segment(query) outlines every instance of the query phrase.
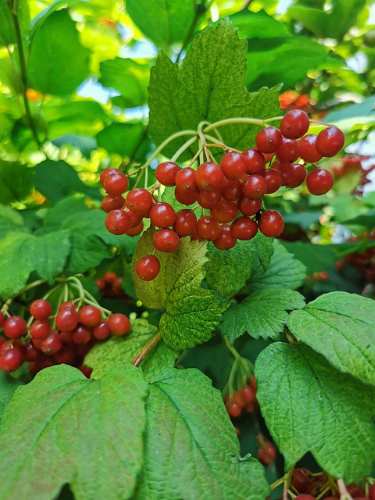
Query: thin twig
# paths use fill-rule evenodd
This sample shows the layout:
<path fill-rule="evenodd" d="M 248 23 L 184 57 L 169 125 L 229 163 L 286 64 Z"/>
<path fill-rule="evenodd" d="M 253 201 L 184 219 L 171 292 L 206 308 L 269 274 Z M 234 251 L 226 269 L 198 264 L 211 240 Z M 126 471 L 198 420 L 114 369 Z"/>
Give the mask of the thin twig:
<path fill-rule="evenodd" d="M 160 341 L 162 336 L 158 333 L 149 340 L 143 347 L 139 354 L 134 358 L 132 362 L 135 367 L 139 366 L 142 362 L 157 345 Z"/>
<path fill-rule="evenodd" d="M 337 480 L 337 485 L 340 495 L 340 500 L 353 500 L 352 496 L 350 494 L 347 489 L 343 480 L 341 478 Z"/>

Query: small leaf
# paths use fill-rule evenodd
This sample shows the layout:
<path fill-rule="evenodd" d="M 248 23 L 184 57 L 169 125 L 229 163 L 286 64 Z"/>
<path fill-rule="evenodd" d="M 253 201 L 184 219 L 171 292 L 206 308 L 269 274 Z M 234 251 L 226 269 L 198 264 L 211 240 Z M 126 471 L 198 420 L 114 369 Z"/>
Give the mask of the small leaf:
<path fill-rule="evenodd" d="M 33 237 L 27 233 L 21 232 L 10 233 L 0 241 L 0 266 L 1 270 L 0 291 L 0 296 L 4 299 L 14 296 L 24 287 L 32 270 L 30 264 L 29 256 L 30 242 Z M 22 258 L 19 256 L 25 256 Z"/>
<path fill-rule="evenodd" d="M 143 154 L 147 145 L 147 137 L 144 136 L 145 130 L 144 124 L 140 122 L 131 122 L 127 123 L 113 123 L 106 127 L 96 135 L 98 146 L 106 149 L 109 153 L 113 153 L 122 156 L 131 156 L 140 142 L 141 142 L 141 153 L 138 148 L 138 154 Z"/>
<path fill-rule="evenodd" d="M 15 232 L 19 231 L 26 230 L 23 219 L 19 212 L 9 207 L 0 205 L 0 238 L 3 238 L 7 233 L 11 232 Z"/>
<path fill-rule="evenodd" d="M 65 264 L 70 252 L 71 247 L 70 240 L 70 233 L 67 231 L 55 231 L 38 237 L 33 239 L 29 252 L 29 256 L 32 270 L 37 272 L 40 277 L 52 284 L 54 278 L 63 271 Z"/>
<path fill-rule="evenodd" d="M 253 338 L 277 338 L 282 331 L 288 319 L 288 315 L 287 311 L 303 308 L 305 304 L 303 296 L 297 292 L 292 290 L 281 288 L 265 288 L 253 293 L 240 303 L 233 305 L 225 312 L 220 328 L 221 332 L 233 342 L 237 338 L 246 332 Z"/>
<path fill-rule="evenodd" d="M 375 448 L 375 428 L 373 423 L 375 415 L 374 401 L 375 393 L 374 388 L 360 383 L 351 377 L 340 373 L 326 363 L 322 357 L 306 347 L 279 343 L 274 343 L 262 351 L 256 362 L 257 396 L 267 427 L 284 455 L 288 470 L 310 450 L 323 470 L 336 477 L 344 478 L 347 483 L 356 482 L 371 473 L 373 462 L 373 454 L 368 452 Z"/>
<path fill-rule="evenodd" d="M 7 162 L 0 159 L 0 203 L 5 204 L 9 204 L 16 201 L 22 201 L 31 193 L 34 170 L 23 165 L 15 162 Z"/>
<path fill-rule="evenodd" d="M 321 296 L 308 304 L 300 311 L 294 311 L 289 318 L 288 327 L 295 337 L 322 355 L 339 370 L 352 375 L 367 383 L 375 385 L 375 307 L 374 300 L 357 295 L 344 292 L 332 292 Z"/>

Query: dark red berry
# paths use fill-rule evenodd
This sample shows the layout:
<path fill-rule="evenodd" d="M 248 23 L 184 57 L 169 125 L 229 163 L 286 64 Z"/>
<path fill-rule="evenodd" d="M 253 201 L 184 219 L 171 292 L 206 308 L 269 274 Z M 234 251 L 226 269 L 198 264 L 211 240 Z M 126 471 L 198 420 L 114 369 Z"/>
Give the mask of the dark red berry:
<path fill-rule="evenodd" d="M 75 344 L 79 345 L 83 345 L 89 343 L 91 339 L 91 331 L 83 326 L 79 325 L 76 330 L 72 333 L 72 342 Z"/>
<path fill-rule="evenodd" d="M 218 249 L 223 250 L 229 250 L 229 249 L 234 247 L 236 243 L 236 240 L 231 231 L 231 230 L 230 226 L 224 225 L 221 229 L 221 234 L 219 238 L 214 241 L 214 244 Z"/>
<path fill-rule="evenodd" d="M 195 215 L 193 211 L 188 209 L 184 209 L 177 212 L 176 217 L 176 221 L 174 225 L 174 228 L 178 235 L 182 237 L 186 236 L 190 236 L 195 233 L 197 224 L 197 220 Z"/>
<path fill-rule="evenodd" d="M 48 322 L 44 321 L 36 320 L 31 324 L 30 329 L 30 334 L 33 340 L 34 339 L 43 339 L 47 337 L 49 335 L 50 331 L 50 326 Z"/>
<path fill-rule="evenodd" d="M 152 255 L 146 255 L 138 260 L 135 266 L 135 270 L 139 278 L 145 281 L 150 281 L 156 278 L 160 271 L 160 263 L 157 257 Z"/>
<path fill-rule="evenodd" d="M 298 140 L 297 144 L 298 152 L 299 156 L 306 162 L 316 162 L 321 159 L 321 155 L 318 151 L 316 146 L 317 140 L 317 136 L 313 135 L 307 135 Z"/>
<path fill-rule="evenodd" d="M 52 308 L 50 304 L 47 300 L 41 299 L 37 299 L 31 303 L 29 311 L 30 311 L 30 313 L 35 319 L 40 320 L 47 320 L 51 314 L 52 312 Z"/>
<path fill-rule="evenodd" d="M 37 360 L 39 356 L 39 352 L 32 343 L 29 343 L 24 346 L 24 354 L 25 360 L 31 362 L 31 361 L 35 361 Z"/>
<path fill-rule="evenodd" d="M 128 187 L 128 177 L 120 171 L 116 169 L 110 169 L 112 170 L 106 174 L 103 178 L 102 184 L 105 190 L 108 194 L 112 196 L 116 196 L 120 195 L 126 191 Z"/>
<path fill-rule="evenodd" d="M 221 194 L 217 191 L 200 191 L 199 194 L 198 201 L 201 207 L 206 208 L 211 208 L 215 207 L 218 203 L 221 197 Z"/>
<path fill-rule="evenodd" d="M 222 198 L 218 204 L 213 208 L 211 210 L 211 215 L 217 222 L 226 223 L 231 222 L 235 217 L 238 211 L 237 204 L 229 201 L 223 198 Z"/>
<path fill-rule="evenodd" d="M 302 184 L 306 176 L 306 170 L 304 165 L 296 163 L 283 163 L 279 165 L 284 185 L 288 187 L 293 188 L 298 186 Z"/>
<path fill-rule="evenodd" d="M 177 251 L 178 247 L 179 247 L 180 239 L 178 235 L 175 231 L 168 229 L 162 229 L 153 233 L 153 240 L 154 248 L 159 251 L 166 252 L 173 252 Z"/>
<path fill-rule="evenodd" d="M 175 197 L 178 202 L 185 205 L 191 205 L 193 204 L 198 200 L 199 196 L 199 192 L 197 188 L 195 187 L 186 188 L 179 186 L 177 186 L 175 190 Z"/>
<path fill-rule="evenodd" d="M 223 188 L 222 193 L 223 198 L 229 201 L 236 201 L 241 197 L 242 187 L 240 182 L 236 180 L 227 180 L 229 181 L 225 183 L 225 187 Z"/>
<path fill-rule="evenodd" d="M 308 494 L 300 494 L 302 495 L 297 495 L 295 498 L 295 500 L 316 500 L 316 497 Z"/>
<path fill-rule="evenodd" d="M 167 161 L 159 164 L 156 169 L 156 179 L 163 185 L 167 186 L 171 186 L 175 185 L 176 180 L 176 176 L 179 170 L 180 170 L 177 164 L 171 161 Z"/>
<path fill-rule="evenodd" d="M 11 372 L 19 368 L 23 362 L 23 358 L 24 354 L 22 348 L 9 342 L 4 342 L 0 347 L 0 369 L 7 372 Z"/>
<path fill-rule="evenodd" d="M 265 442 L 262 446 L 258 451 L 258 457 L 261 462 L 265 465 L 269 465 L 273 463 L 275 461 L 277 454 L 276 449 L 273 445 L 273 444 L 269 442 Z"/>
<path fill-rule="evenodd" d="M 131 329 L 131 324 L 128 317 L 126 315 L 119 313 L 112 313 L 107 320 L 107 323 L 111 333 L 116 336 L 122 336 L 130 333 Z"/>
<path fill-rule="evenodd" d="M 260 231 L 265 235 L 269 237 L 276 237 L 280 236 L 284 229 L 284 221 L 280 213 L 276 211 L 272 210 L 268 210 L 263 212 L 260 218 L 259 227 Z"/>
<path fill-rule="evenodd" d="M 18 316 L 11 316 L 7 318 L 3 326 L 4 335 L 9 338 L 15 339 L 23 336 L 26 332 L 27 326 L 25 321 L 22 317 Z"/>
<path fill-rule="evenodd" d="M 229 151 L 223 157 L 220 164 L 222 171 L 227 178 L 232 180 L 241 179 L 245 175 L 247 168 L 242 156 L 240 153 Z"/>
<path fill-rule="evenodd" d="M 258 150 L 262 153 L 272 153 L 276 152 L 281 143 L 282 137 L 280 130 L 274 127 L 267 127 L 258 132 L 256 139 L 256 145 Z"/>
<path fill-rule="evenodd" d="M 197 224 L 197 233 L 199 237 L 204 240 L 214 241 L 220 237 L 221 233 L 221 228 L 216 220 L 213 217 L 205 216 L 198 219 Z"/>
<path fill-rule="evenodd" d="M 153 204 L 154 200 L 151 194 L 147 189 L 141 188 L 135 188 L 130 191 L 127 196 L 126 201 L 126 205 L 132 212 L 140 217 L 148 217 L 150 211 Z"/>
<path fill-rule="evenodd" d="M 245 197 L 241 198 L 240 207 L 241 212 L 245 215 L 250 216 L 257 214 L 261 208 L 262 202 L 259 200 L 255 200 Z"/>
<path fill-rule="evenodd" d="M 330 126 L 319 133 L 317 138 L 316 145 L 318 152 L 323 156 L 328 157 L 332 157 L 336 155 L 343 147 L 345 142 L 345 136 L 341 130 L 334 126 Z"/>
<path fill-rule="evenodd" d="M 153 225 L 157 227 L 166 228 L 169 226 L 173 226 L 176 220 L 176 214 L 172 206 L 167 203 L 157 203 L 153 205 L 150 211 L 150 218 Z"/>
<path fill-rule="evenodd" d="M 102 210 L 106 212 L 109 212 L 113 210 L 120 209 L 124 206 L 125 200 L 122 196 L 115 196 L 107 195 L 102 199 L 101 206 Z"/>
<path fill-rule="evenodd" d="M 195 171 L 189 167 L 185 167 L 187 168 L 181 169 L 177 172 L 175 181 L 176 185 L 177 188 L 186 189 L 196 189 L 195 175 Z"/>
<path fill-rule="evenodd" d="M 57 328 L 61 331 L 65 331 L 69 332 L 75 330 L 78 324 L 79 318 L 78 313 L 74 307 L 63 307 L 65 308 L 60 308 L 58 313 L 56 317 L 56 324 Z"/>
<path fill-rule="evenodd" d="M 231 230 L 232 234 L 236 239 L 243 240 L 249 240 L 254 237 L 257 232 L 258 228 L 257 224 L 253 221 L 247 217 L 243 216 L 238 219 L 232 223 Z"/>
<path fill-rule="evenodd" d="M 207 162 L 199 166 L 195 174 L 195 180 L 197 185 L 200 190 L 219 191 L 223 189 L 225 182 L 224 174 L 219 166 L 211 162 Z"/>
<path fill-rule="evenodd" d="M 304 468 L 294 468 L 292 476 L 292 480 L 291 482 L 294 488 L 299 492 L 304 493 L 308 493 L 313 485 L 312 479 L 308 470 Z"/>
<path fill-rule="evenodd" d="M 144 226 L 143 221 L 131 228 L 126 231 L 126 235 L 131 236 L 135 236 L 139 234 L 144 230 Z"/>
<path fill-rule="evenodd" d="M 316 168 L 307 175 L 306 181 L 307 187 L 310 193 L 314 195 L 322 195 L 328 192 L 332 188 L 334 181 L 332 174 L 328 171 L 320 168 Z"/>
<path fill-rule="evenodd" d="M 258 200 L 262 198 L 266 192 L 267 186 L 264 177 L 256 174 L 247 176 L 246 180 L 243 186 L 243 193 L 247 198 Z"/>
<path fill-rule="evenodd" d="M 266 194 L 271 194 L 276 192 L 281 186 L 283 182 L 283 179 L 281 174 L 278 170 L 274 169 L 270 169 L 268 170 L 267 170 L 264 177 L 266 184 Z"/>
<path fill-rule="evenodd" d="M 254 403 L 256 400 L 256 393 L 252 386 L 250 385 L 248 385 L 241 389 L 242 397 L 247 404 L 250 403 Z"/>
<path fill-rule="evenodd" d="M 5 315 L 4 317 L 3 313 L 0 312 L 0 327 L 2 327 L 4 325 L 5 321 Z"/>
<path fill-rule="evenodd" d="M 281 121 L 280 128 L 282 134 L 286 137 L 292 139 L 300 138 L 308 131 L 309 127 L 309 118 L 306 112 L 302 110 L 298 109 L 294 109 L 287 112 Z"/>
<path fill-rule="evenodd" d="M 102 315 L 100 309 L 97 307 L 88 304 L 82 306 L 79 311 L 79 322 L 83 325 L 90 328 L 96 327 L 102 320 Z"/>
<path fill-rule="evenodd" d="M 69 347 L 63 346 L 61 350 L 54 356 L 54 363 L 59 364 L 73 364 L 75 360 L 76 356 L 75 349 L 74 351 L 72 347 Z"/>
<path fill-rule="evenodd" d="M 237 403 L 233 402 L 234 403 L 229 404 L 228 408 L 228 412 L 229 414 L 232 418 L 236 418 L 240 416 L 242 411 L 242 408 Z"/>
<path fill-rule="evenodd" d="M 291 162 L 295 161 L 298 157 L 299 153 L 298 148 L 298 144 L 296 140 L 285 138 L 283 136 L 281 143 L 276 152 L 278 159 L 283 162 Z"/>
<path fill-rule="evenodd" d="M 41 341 L 40 348 L 40 349 L 44 354 L 51 355 L 56 354 L 62 347 L 62 342 L 58 333 L 54 331 L 52 331 L 45 339 Z"/>
<path fill-rule="evenodd" d="M 108 213 L 106 217 L 105 223 L 108 230 L 110 232 L 117 235 L 125 234 L 128 230 L 136 225 L 140 222 L 139 217 L 128 209 L 124 210 L 117 209 L 119 210 L 114 210 Z"/>
<path fill-rule="evenodd" d="M 110 336 L 110 330 L 107 321 L 104 321 L 94 328 L 93 333 L 93 337 L 98 340 L 102 341 L 106 339 Z"/>
<path fill-rule="evenodd" d="M 92 368 L 84 365 L 83 365 L 79 367 L 80 370 L 86 378 L 90 378 L 93 370 Z"/>
<path fill-rule="evenodd" d="M 263 175 L 265 170 L 265 159 L 263 155 L 258 151 L 254 149 L 248 149 L 242 153 L 242 158 L 245 164 L 247 173 L 250 174 L 256 174 Z"/>

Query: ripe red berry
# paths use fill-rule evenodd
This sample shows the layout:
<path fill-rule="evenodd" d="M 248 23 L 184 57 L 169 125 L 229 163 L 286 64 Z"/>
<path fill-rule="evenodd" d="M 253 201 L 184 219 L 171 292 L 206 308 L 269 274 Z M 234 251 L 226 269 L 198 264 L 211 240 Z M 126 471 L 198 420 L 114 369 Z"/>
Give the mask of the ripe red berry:
<path fill-rule="evenodd" d="M 131 228 L 126 231 L 126 235 L 131 236 L 135 236 L 139 234 L 144 230 L 144 226 L 143 221 Z"/>
<path fill-rule="evenodd" d="M 306 170 L 304 165 L 296 163 L 284 163 L 280 165 L 280 169 L 284 185 L 288 187 L 293 188 L 298 186 L 302 184 L 306 176 Z"/>
<path fill-rule="evenodd" d="M 235 217 L 238 211 L 237 205 L 233 202 L 227 201 L 226 199 L 222 198 L 218 204 L 213 208 L 211 210 L 211 215 L 213 219 L 218 222 L 225 223 L 231 222 Z"/>
<path fill-rule="evenodd" d="M 163 185 L 167 186 L 171 186 L 175 185 L 176 180 L 176 176 L 179 170 L 180 170 L 177 164 L 171 161 L 167 161 L 159 164 L 156 169 L 156 179 Z"/>
<path fill-rule="evenodd" d="M 276 211 L 272 210 L 268 210 L 263 212 L 260 218 L 259 227 L 260 231 L 265 235 L 269 237 L 276 237 L 280 236 L 284 229 L 284 221 L 280 213 Z"/>
<path fill-rule="evenodd" d="M 328 171 L 320 168 L 316 168 L 307 175 L 306 181 L 307 187 L 310 193 L 314 195 L 322 195 L 328 192 L 332 187 L 334 182 L 332 174 Z"/>
<path fill-rule="evenodd" d="M 229 201 L 237 201 L 241 196 L 241 191 L 242 191 L 240 182 L 236 180 L 228 180 L 228 181 L 222 191 L 222 194 L 223 198 Z"/>
<path fill-rule="evenodd" d="M 254 237 L 257 232 L 258 228 L 257 224 L 253 221 L 247 217 L 243 216 L 238 219 L 232 223 L 231 230 L 232 234 L 236 239 L 243 240 L 249 240 Z"/>
<path fill-rule="evenodd" d="M 229 249 L 234 247 L 236 243 L 236 240 L 232 234 L 230 226 L 224 225 L 221 229 L 221 234 L 219 238 L 214 241 L 214 244 L 218 249 L 223 250 L 229 250 Z"/>
<path fill-rule="evenodd" d="M 126 201 L 126 205 L 132 212 L 140 217 L 148 217 L 150 211 L 153 204 L 154 200 L 151 193 L 147 189 L 141 188 L 135 188 L 130 191 L 127 196 Z"/>
<path fill-rule="evenodd" d="M 26 328 L 27 328 L 25 320 L 19 316 L 10 316 L 5 322 L 3 328 L 4 334 L 6 337 L 14 339 L 23 336 L 26 332 Z"/>
<path fill-rule="evenodd" d="M 52 331 L 46 338 L 42 340 L 40 345 L 40 349 L 44 354 L 51 355 L 56 354 L 62 347 L 62 342 L 58 333 L 54 331 Z"/>
<path fill-rule="evenodd" d="M 223 157 L 220 164 L 222 171 L 227 178 L 232 180 L 241 179 L 245 175 L 247 168 L 242 156 L 240 153 L 229 151 Z"/>
<path fill-rule="evenodd" d="M 372 484 L 369 488 L 368 495 L 369 493 L 369 500 L 375 500 L 375 484 Z"/>
<path fill-rule="evenodd" d="M 196 184 L 200 190 L 219 191 L 223 189 L 225 182 L 224 174 L 219 166 L 211 162 L 207 162 L 200 165 L 197 170 L 195 174 L 195 178 Z"/>
<path fill-rule="evenodd" d="M 244 183 L 243 187 L 243 193 L 247 198 L 258 200 L 262 198 L 266 192 L 267 186 L 264 177 L 256 174 L 247 176 L 245 183 Z"/>
<path fill-rule="evenodd" d="M 262 202 L 259 200 L 255 200 L 245 197 L 244 196 L 241 200 L 240 205 L 240 209 L 243 214 L 249 216 L 256 215 L 254 214 L 258 213 L 261 208 Z"/>
<path fill-rule="evenodd" d="M 198 201 L 201 207 L 206 208 L 211 208 L 215 207 L 218 203 L 221 197 L 221 194 L 217 191 L 200 191 L 199 194 Z"/>
<path fill-rule="evenodd" d="M 308 494 L 300 494 L 302 495 L 297 495 L 295 498 L 295 500 L 316 500 L 316 497 Z"/>
<path fill-rule="evenodd" d="M 165 228 L 169 226 L 173 226 L 176 220 L 176 215 L 174 210 L 170 204 L 166 203 L 157 203 L 153 205 L 150 211 L 150 218 L 153 225 L 158 227 Z"/>
<path fill-rule="evenodd" d="M 263 175 L 265 170 L 265 159 L 263 155 L 258 151 L 254 149 L 248 149 L 242 153 L 242 158 L 245 164 L 247 173 L 250 174 L 258 174 Z"/>
<path fill-rule="evenodd" d="M 256 139 L 256 145 L 258 150 L 262 153 L 272 153 L 276 152 L 281 143 L 282 137 L 280 130 L 274 127 L 267 127 L 258 132 Z"/>
<path fill-rule="evenodd" d="M 179 186 L 177 186 L 175 190 L 175 197 L 177 201 L 185 205 L 192 205 L 198 200 L 199 196 L 199 192 L 197 188 L 195 187 L 186 188 Z"/>
<path fill-rule="evenodd" d="M 309 118 L 306 112 L 302 110 L 298 109 L 294 109 L 287 112 L 281 121 L 280 128 L 281 131 L 284 136 L 291 139 L 295 139 L 301 137 L 308 131 L 309 125 Z"/>
<path fill-rule="evenodd" d="M 306 493 L 310 491 L 313 484 L 312 478 L 308 469 L 302 468 L 294 468 L 292 476 L 292 480 L 291 482 L 293 486 L 297 491 L 302 493 Z"/>
<path fill-rule="evenodd" d="M 69 332 L 74 330 L 78 326 L 79 317 L 78 313 L 74 307 L 63 307 L 65 308 L 60 308 L 56 317 L 56 325 L 59 331 L 64 331 Z"/>
<path fill-rule="evenodd" d="M 54 356 L 54 362 L 57 364 L 73 364 L 75 360 L 76 356 L 75 350 L 72 349 L 74 348 L 63 346 L 61 350 Z"/>
<path fill-rule="evenodd" d="M 266 184 L 266 194 L 271 194 L 276 192 L 281 186 L 283 182 L 283 179 L 281 174 L 278 170 L 274 169 L 270 168 L 272 169 L 267 170 L 264 177 Z"/>
<path fill-rule="evenodd" d="M 109 212 L 113 210 L 120 209 L 124 206 L 125 200 L 122 196 L 115 196 L 107 195 L 102 199 L 101 206 L 102 210 L 108 213 Z"/>
<path fill-rule="evenodd" d="M 221 233 L 221 228 L 217 222 L 213 217 L 205 216 L 198 219 L 197 224 L 197 231 L 199 238 L 205 240 L 214 241 L 220 237 Z"/>
<path fill-rule="evenodd" d="M 72 342 L 75 344 L 80 345 L 84 345 L 90 342 L 91 338 L 91 331 L 83 326 L 79 325 L 76 330 L 72 333 Z"/>
<path fill-rule="evenodd" d="M 50 331 L 50 326 L 48 322 L 44 321 L 36 320 L 31 324 L 30 329 L 30 334 L 33 340 L 34 339 L 43 339 L 47 337 L 49 335 Z"/>
<path fill-rule="evenodd" d="M 232 418 L 236 418 L 240 416 L 242 411 L 242 408 L 237 403 L 233 402 L 234 403 L 229 404 L 228 408 L 228 412 L 229 414 Z"/>
<path fill-rule="evenodd" d="M 283 137 L 280 145 L 278 148 L 276 153 L 279 160 L 285 162 L 291 162 L 295 161 L 298 157 L 299 153 L 298 148 L 298 144 L 296 140 L 285 138 Z"/>
<path fill-rule="evenodd" d="M 197 224 L 197 220 L 195 215 L 193 211 L 188 209 L 184 209 L 177 212 L 176 217 L 176 221 L 174 225 L 174 228 L 178 235 L 182 237 L 186 236 L 190 236 L 195 233 Z"/>
<path fill-rule="evenodd" d="M 83 325 L 87 327 L 92 328 L 96 327 L 102 320 L 102 315 L 100 309 L 97 307 L 88 304 L 82 306 L 79 311 L 79 322 Z"/>
<path fill-rule="evenodd" d="M 343 148 L 345 140 L 345 136 L 341 130 L 334 126 L 330 126 L 320 132 L 317 137 L 316 146 L 318 151 L 322 156 L 329 157 L 335 156 L 339 151 Z"/>
<path fill-rule="evenodd" d="M 5 322 L 5 318 L 3 314 L 3 313 L 0 312 L 0 327 L 2 327 L 3 326 Z"/>
<path fill-rule="evenodd" d="M 261 462 L 265 465 L 269 465 L 273 463 L 275 461 L 277 454 L 276 449 L 273 445 L 273 444 L 269 442 L 265 442 L 262 446 L 258 451 L 258 457 Z"/>
<path fill-rule="evenodd" d="M 52 312 L 52 308 L 50 304 L 47 300 L 41 299 L 37 299 L 32 302 L 29 309 L 30 313 L 35 319 L 40 320 L 47 320 L 51 314 Z"/>
<path fill-rule="evenodd" d="M 317 142 L 317 136 L 313 135 L 307 135 L 298 140 L 297 144 L 298 152 L 299 156 L 306 162 L 318 162 L 321 158 L 321 154 L 318 152 L 316 144 Z"/>
<path fill-rule="evenodd" d="M 180 239 L 178 235 L 175 231 L 168 229 L 162 229 L 153 233 L 153 240 L 154 248 L 159 251 L 165 252 L 169 252 L 173 253 L 173 252 L 177 251 L 178 247 L 179 247 Z"/>
<path fill-rule="evenodd" d="M 119 170 L 115 169 L 111 169 L 103 178 L 102 184 L 105 190 L 109 195 L 116 196 L 120 195 L 126 191 L 128 187 L 128 177 Z"/>
<path fill-rule="evenodd" d="M 139 278 L 145 281 L 150 281 L 156 278 L 160 271 L 160 263 L 157 257 L 152 255 L 146 255 L 138 260 L 135 266 L 135 270 Z"/>
<path fill-rule="evenodd" d="M 119 313 L 112 313 L 107 320 L 108 326 L 112 334 L 116 336 L 122 336 L 130 333 L 131 329 L 131 324 L 128 317 L 126 315 Z"/>
<path fill-rule="evenodd" d="M 242 396 L 246 404 L 247 403 L 254 403 L 256 400 L 256 393 L 252 386 L 248 385 L 241 389 Z"/>
<path fill-rule="evenodd" d="M 118 235 L 125 234 L 128 230 L 136 225 L 140 222 L 139 217 L 132 212 L 128 209 L 123 210 L 119 209 L 111 211 L 107 214 L 105 222 L 108 231 L 114 234 Z"/>
<path fill-rule="evenodd" d="M 196 189 L 195 175 L 195 171 L 189 167 L 185 167 L 187 168 L 181 169 L 177 172 L 175 181 L 176 185 L 177 188 L 186 189 Z"/>
<path fill-rule="evenodd" d="M 24 356 L 25 360 L 30 362 L 35 361 L 37 360 L 39 356 L 39 352 L 31 342 L 24 346 Z"/>
<path fill-rule="evenodd" d="M 94 328 L 93 333 L 93 337 L 97 340 L 101 341 L 107 339 L 110 335 L 110 330 L 107 321 L 104 321 Z"/>
<path fill-rule="evenodd" d="M 9 372 L 13 371 L 19 368 L 23 362 L 23 351 L 21 347 L 13 344 L 9 342 L 4 342 L 0 347 L 0 369 L 4 371 Z"/>

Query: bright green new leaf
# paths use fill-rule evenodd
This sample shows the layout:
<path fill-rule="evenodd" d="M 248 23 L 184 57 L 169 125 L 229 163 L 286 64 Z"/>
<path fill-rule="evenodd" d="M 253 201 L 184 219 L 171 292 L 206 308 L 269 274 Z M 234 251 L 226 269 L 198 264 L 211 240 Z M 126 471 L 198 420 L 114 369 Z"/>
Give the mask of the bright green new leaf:
<path fill-rule="evenodd" d="M 375 305 L 372 299 L 344 292 L 332 292 L 321 296 L 308 304 L 300 311 L 294 311 L 289 318 L 288 327 L 295 337 L 321 354 L 340 371 L 350 374 L 364 382 L 375 385 Z"/>
<path fill-rule="evenodd" d="M 145 464 L 135 497 L 138 500 L 179 499 L 203 499 L 214 498 L 218 500 L 235 499 L 264 500 L 268 493 L 268 487 L 259 463 L 253 459 L 239 459 L 239 445 L 232 425 L 226 413 L 220 392 L 212 388 L 210 380 L 197 370 L 181 370 L 171 369 L 155 379 L 151 386 L 147 404 L 147 419 L 145 441 Z"/>
<path fill-rule="evenodd" d="M 246 332 L 253 338 L 277 338 L 282 331 L 288 319 L 288 315 L 287 311 L 303 308 L 305 304 L 303 296 L 296 291 L 284 288 L 265 288 L 253 293 L 241 302 L 233 305 L 225 312 L 220 328 L 221 332 L 233 342 L 237 338 Z"/>
<path fill-rule="evenodd" d="M 48 500 L 55 498 L 63 485 L 69 483 L 76 500 L 92 500 L 100 498 L 111 500 L 132 497 L 142 465 L 145 418 L 144 401 L 147 389 L 140 370 L 133 368 L 114 370 L 99 380 L 88 380 L 76 369 L 63 364 L 41 371 L 32 382 L 18 389 L 5 411 L 0 430 L 0 447 L 7 460 L 3 462 L 0 472 L 0 498 L 5 499 L 16 498 L 20 500 Z"/>
<path fill-rule="evenodd" d="M 0 203 L 5 204 L 5 205 L 15 201 L 22 201 L 31 192 L 33 179 L 33 170 L 17 162 L 7 162 L 0 159 Z"/>
<path fill-rule="evenodd" d="M 374 403 L 375 391 L 373 387 L 362 384 L 351 377 L 340 373 L 326 363 L 322 357 L 307 347 L 278 343 L 274 343 L 262 352 L 256 361 L 257 397 L 268 428 L 285 457 L 287 467 L 291 468 L 306 453 L 310 451 L 323 470 L 336 477 L 342 478 L 348 483 L 358 481 L 371 473 L 373 462 L 373 453 L 369 452 L 375 448 Z"/>

